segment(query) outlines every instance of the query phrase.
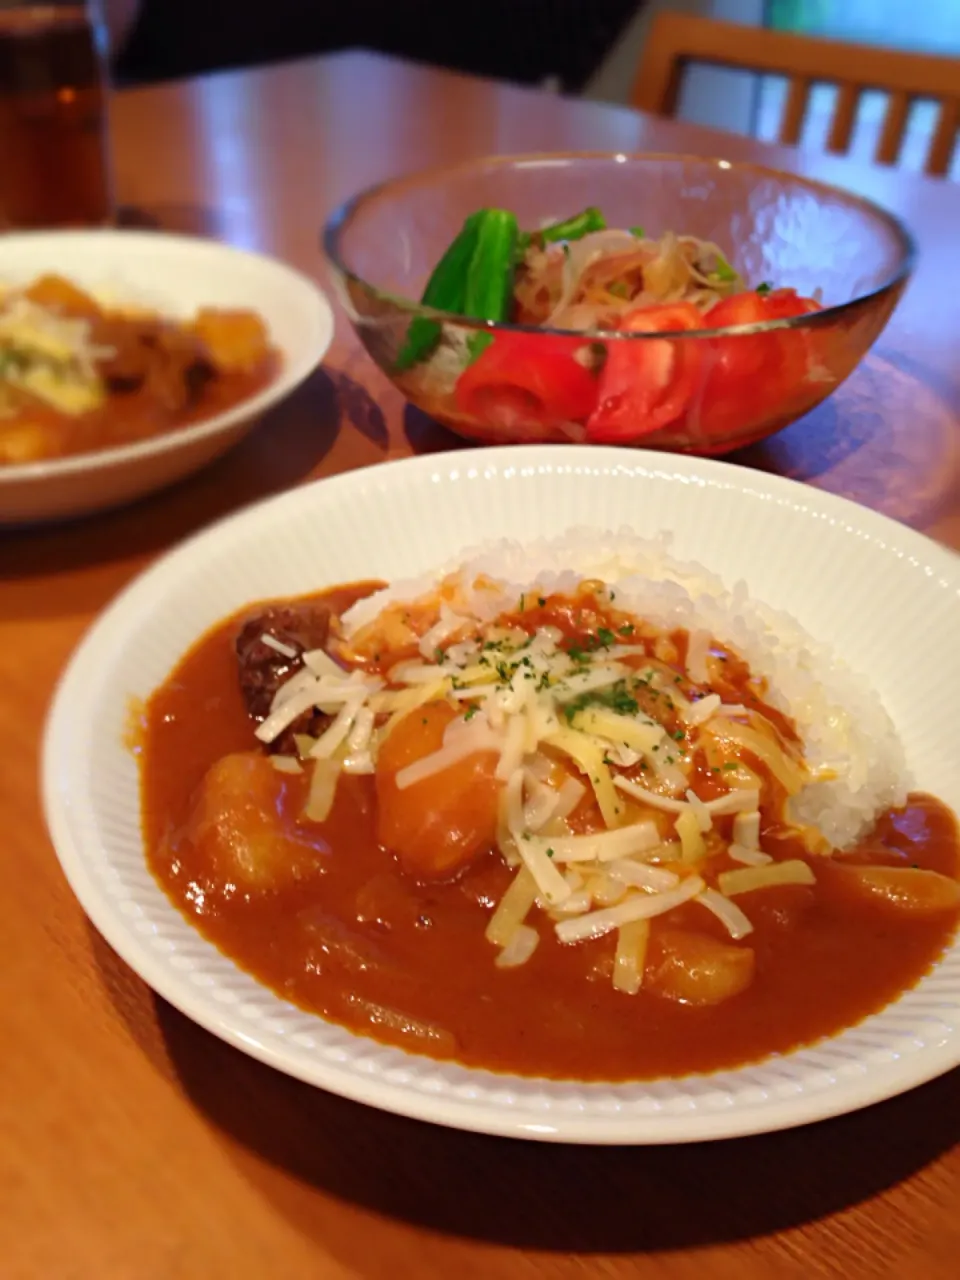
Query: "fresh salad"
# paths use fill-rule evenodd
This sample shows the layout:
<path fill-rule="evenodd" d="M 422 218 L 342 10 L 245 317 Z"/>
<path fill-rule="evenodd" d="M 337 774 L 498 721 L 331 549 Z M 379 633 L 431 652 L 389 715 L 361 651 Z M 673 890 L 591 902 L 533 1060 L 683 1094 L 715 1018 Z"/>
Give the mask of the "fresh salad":
<path fill-rule="evenodd" d="M 692 418 L 699 436 L 721 438 L 790 407 L 815 383 L 831 380 L 818 351 L 815 331 L 783 329 L 753 335 L 688 341 L 666 338 L 629 342 L 603 339 L 608 332 L 674 335 L 785 319 L 820 310 L 820 302 L 764 281 L 750 287 L 717 244 L 668 231 L 655 238 L 641 227 L 609 228 L 600 210 L 591 206 L 577 215 L 532 232 L 522 231 L 513 212 L 486 208 L 470 215 L 430 276 L 421 301 L 434 309 L 477 320 L 545 328 L 550 333 L 468 330 L 420 316 L 410 324 L 397 359 L 397 374 L 437 401 L 438 416 L 472 420 L 520 436 L 548 427 L 571 439 L 628 443 Z"/>

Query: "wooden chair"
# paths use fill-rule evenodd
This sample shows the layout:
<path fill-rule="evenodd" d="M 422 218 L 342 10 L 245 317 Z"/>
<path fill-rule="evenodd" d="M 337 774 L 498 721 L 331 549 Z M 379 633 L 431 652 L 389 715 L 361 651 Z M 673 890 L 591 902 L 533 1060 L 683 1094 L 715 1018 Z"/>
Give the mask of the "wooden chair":
<path fill-rule="evenodd" d="M 779 142 L 794 145 L 801 139 L 812 87 L 817 83 L 834 84 L 838 89 L 827 141 L 828 150 L 842 155 L 849 150 L 863 91 L 881 90 L 890 95 L 874 156 L 879 163 L 896 164 L 901 149 L 912 103 L 919 98 L 934 100 L 940 106 L 924 169 L 928 174 L 943 175 L 949 172 L 960 121 L 960 59 L 877 48 L 662 12 L 656 17 L 644 48 L 632 96 L 632 105 L 659 115 L 672 115 L 676 111 L 684 68 L 692 62 L 786 77 L 789 89 L 779 131 Z"/>

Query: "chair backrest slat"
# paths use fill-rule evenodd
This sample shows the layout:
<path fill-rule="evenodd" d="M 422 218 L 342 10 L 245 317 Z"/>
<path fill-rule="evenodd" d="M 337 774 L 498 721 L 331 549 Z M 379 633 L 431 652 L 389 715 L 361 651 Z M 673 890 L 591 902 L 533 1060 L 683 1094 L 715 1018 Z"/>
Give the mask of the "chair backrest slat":
<path fill-rule="evenodd" d="M 949 172 L 960 122 L 960 102 L 956 98 L 944 100 L 941 103 L 937 122 L 927 156 L 925 168 L 928 173 L 941 176 Z"/>
<path fill-rule="evenodd" d="M 833 111 L 831 125 L 827 141 L 827 149 L 834 153 L 845 154 L 849 149 L 853 134 L 860 102 L 860 89 L 856 84 L 846 83 L 839 86 L 837 97 Z"/>
<path fill-rule="evenodd" d="M 879 163 L 895 165 L 900 156 L 913 99 L 909 94 L 901 89 L 890 93 L 875 157 Z"/>
<path fill-rule="evenodd" d="M 791 77 L 786 105 L 782 117 L 779 133 L 779 141 L 786 145 L 795 145 L 800 142 L 806 117 L 812 83 L 808 78 L 799 76 Z"/>
<path fill-rule="evenodd" d="M 879 163 L 894 164 L 900 155 L 913 101 L 931 98 L 939 104 L 939 114 L 925 164 L 928 173 L 942 175 L 949 171 L 960 125 L 960 59 L 864 46 L 848 42 L 828 40 L 661 11 L 655 19 L 642 54 L 632 96 L 632 105 L 655 114 L 675 115 L 685 68 L 695 62 L 787 77 L 789 87 L 778 139 L 788 145 L 801 141 L 813 84 L 824 83 L 837 86 L 838 92 L 828 132 L 827 149 L 841 154 L 849 150 L 856 126 L 861 97 L 866 90 L 880 90 L 890 95 L 875 155 Z"/>

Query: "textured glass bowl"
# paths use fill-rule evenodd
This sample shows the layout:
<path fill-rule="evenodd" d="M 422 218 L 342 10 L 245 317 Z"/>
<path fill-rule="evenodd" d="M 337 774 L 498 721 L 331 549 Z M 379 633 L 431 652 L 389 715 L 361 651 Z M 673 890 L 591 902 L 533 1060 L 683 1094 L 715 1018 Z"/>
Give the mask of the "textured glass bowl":
<path fill-rule="evenodd" d="M 534 333 L 555 352 L 562 344 L 660 344 L 637 351 L 638 379 L 651 367 L 684 367 L 688 390 L 681 411 L 670 421 L 638 419 L 612 442 L 704 454 L 723 453 L 773 433 L 812 409 L 850 374 L 883 330 L 908 280 L 914 257 L 913 239 L 895 218 L 855 194 L 761 166 L 673 155 L 567 154 L 487 158 L 393 180 L 359 194 L 335 212 L 324 230 L 324 246 L 348 312 L 367 351 L 412 404 L 463 437 L 489 443 L 585 440 L 585 422 L 552 417 L 539 406 L 513 403 L 510 413 L 466 411 L 455 391 L 468 338 L 480 328 L 492 333 Z M 822 300 L 823 310 L 789 319 L 667 336 L 594 330 L 589 334 L 482 322 L 434 310 L 418 303 L 429 274 L 470 213 L 486 206 L 515 211 L 522 228 L 531 230 L 576 213 L 587 205 L 599 206 L 611 227 L 643 226 L 650 237 L 670 230 L 717 242 L 751 287 L 764 281 Z M 404 370 L 397 363 L 411 319 L 419 315 L 442 322 L 443 342 L 433 358 Z M 748 379 L 718 378 L 716 370 L 733 362 L 755 371 Z"/>

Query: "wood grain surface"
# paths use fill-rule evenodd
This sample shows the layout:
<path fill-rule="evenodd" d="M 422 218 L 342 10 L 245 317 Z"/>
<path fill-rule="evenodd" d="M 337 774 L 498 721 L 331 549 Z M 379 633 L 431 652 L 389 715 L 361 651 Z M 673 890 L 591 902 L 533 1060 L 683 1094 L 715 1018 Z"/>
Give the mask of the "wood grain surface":
<path fill-rule="evenodd" d="M 132 576 L 182 537 L 252 500 L 306 480 L 410 453 L 458 447 L 456 440 L 409 410 L 363 354 L 341 314 L 335 345 L 325 366 L 227 459 L 168 493 L 80 524 L 0 533 L 0 804 L 3 872 L 0 883 L 0 1275 L 7 1280 L 355 1280 L 448 1280 L 660 1276 L 676 1280 L 768 1280 L 833 1276 L 952 1280 L 960 1270 L 960 1072 L 858 1115 L 779 1135 L 702 1146 L 623 1150 L 542 1147 L 451 1132 L 373 1112 L 288 1080 L 227 1047 L 157 1000 L 93 931 L 68 891 L 44 828 L 36 780 L 42 720 L 58 674 L 88 623 Z M 119 95 L 113 112 L 118 175 L 128 221 L 208 234 L 277 254 L 322 279 L 318 230 L 335 203 L 371 181 L 417 167 L 485 153 L 561 148 L 683 151 L 760 159 L 850 186 L 900 213 L 920 240 L 922 266 L 889 328 L 863 367 L 813 416 L 736 458 L 852 497 L 960 547 L 960 189 L 834 158 L 801 155 L 612 107 L 571 101 L 352 53 Z"/>

